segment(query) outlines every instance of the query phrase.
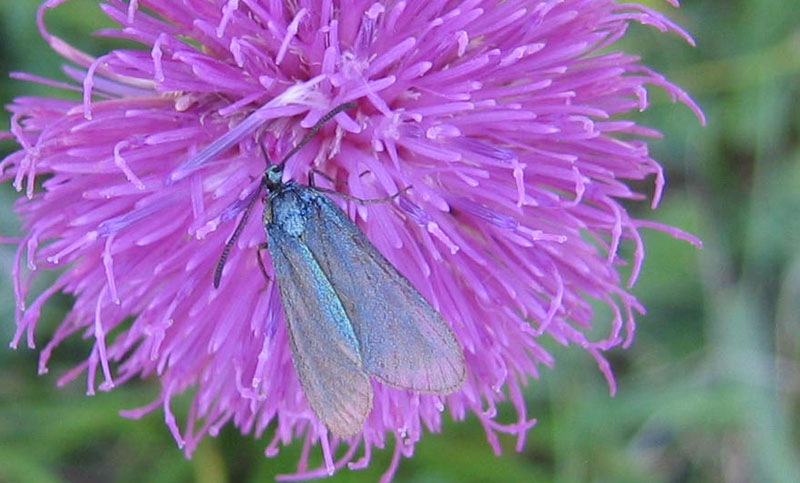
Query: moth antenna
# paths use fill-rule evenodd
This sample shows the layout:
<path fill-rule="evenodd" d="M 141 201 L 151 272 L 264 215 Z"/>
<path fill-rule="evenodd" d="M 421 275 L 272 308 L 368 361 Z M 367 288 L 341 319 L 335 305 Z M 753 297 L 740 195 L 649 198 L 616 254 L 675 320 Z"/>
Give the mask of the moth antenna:
<path fill-rule="evenodd" d="M 270 159 L 265 147 L 264 146 L 262 140 L 263 131 L 262 131 L 260 132 L 259 132 L 256 140 L 256 144 L 259 146 L 260 150 L 265 162 L 267 170 L 270 166 Z"/>
<path fill-rule="evenodd" d="M 254 205 L 260 194 L 262 185 L 260 183 L 259 186 L 253 194 L 245 210 L 242 218 L 238 224 L 233 234 L 227 243 L 226 243 L 217 265 L 214 276 L 213 283 L 215 289 L 219 288 L 223 269 L 233 245 L 237 240 L 244 228 Z"/>
<path fill-rule="evenodd" d="M 308 143 L 313 137 L 323 126 L 326 123 L 342 111 L 356 107 L 355 103 L 350 102 L 339 105 L 330 111 L 317 121 L 317 122 L 305 135 L 298 144 L 289 151 L 277 165 L 282 167 L 287 161 L 289 159 Z"/>

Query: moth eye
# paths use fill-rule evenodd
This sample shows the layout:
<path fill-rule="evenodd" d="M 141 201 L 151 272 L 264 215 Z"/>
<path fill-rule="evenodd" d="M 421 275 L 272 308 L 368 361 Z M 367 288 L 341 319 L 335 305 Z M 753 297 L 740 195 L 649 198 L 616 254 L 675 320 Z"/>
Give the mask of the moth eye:
<path fill-rule="evenodd" d="M 275 182 L 279 182 L 282 174 L 282 167 L 277 165 L 271 165 L 267 170 L 267 177 L 269 181 Z"/>

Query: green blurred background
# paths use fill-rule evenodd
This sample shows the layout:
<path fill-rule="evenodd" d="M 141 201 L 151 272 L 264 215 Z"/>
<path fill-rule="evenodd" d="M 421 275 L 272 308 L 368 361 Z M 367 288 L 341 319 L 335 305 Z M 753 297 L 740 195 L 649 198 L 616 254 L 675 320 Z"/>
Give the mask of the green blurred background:
<path fill-rule="evenodd" d="M 504 455 L 495 458 L 476 419 L 446 424 L 443 434 L 425 436 L 414 458 L 402 462 L 396 481 L 800 481 L 798 442 L 800 374 L 800 258 L 795 247 L 800 240 L 800 7 L 796 0 L 686 0 L 681 10 L 654 0 L 644 3 L 666 13 L 694 35 L 698 45 L 693 49 L 676 36 L 635 25 L 619 48 L 642 55 L 648 64 L 688 90 L 708 115 L 708 127 L 701 127 L 687 108 L 671 104 L 662 92 L 651 90 L 652 108 L 636 119 L 666 133 L 650 145 L 655 158 L 664 163 L 669 186 L 661 208 L 652 214 L 645 204 L 630 205 L 632 213 L 690 230 L 706 242 L 701 251 L 659 232 L 644 231 L 649 255 L 635 292 L 650 312 L 640 317 L 636 342 L 630 350 L 610 353 L 620 389 L 613 399 L 591 356 L 579 349 L 550 345 L 558 364 L 526 389 L 530 414 L 539 419 L 522 454 L 514 451 L 514 439 L 502 436 Z M 155 381 L 136 382 L 89 398 L 81 381 L 56 390 L 55 379 L 88 353 L 88 343 L 72 337 L 55 353 L 48 376 L 36 377 L 36 351 L 0 349 L 0 481 L 60 482 L 107 481 L 270 481 L 276 473 L 292 472 L 301 447 L 297 443 L 272 460 L 262 456 L 266 440 L 255 440 L 228 426 L 218 438 L 206 438 L 190 461 L 176 447 L 158 411 L 138 421 L 123 419 L 116 411 L 145 404 L 157 394 Z M 39 37 L 33 21 L 38 0 L 19 0 L 0 3 L 0 72 L 25 71 L 62 80 L 61 61 Z M 74 0 L 46 17 L 52 30 L 96 55 L 118 44 L 85 33 L 110 25 L 93 0 Z M 10 341 L 13 331 L 13 292 L 8 278 L 13 247 L 0 245 L 0 341 Z M 369 470 L 337 473 L 333 481 L 374 481 L 388 467 L 391 450 L 375 454 Z M 40 346 L 69 307 L 70 299 L 61 296 L 45 309 L 37 338 Z M 0 101 L 5 104 L 18 95 L 49 94 L 49 89 L 0 77 Z M 0 235 L 12 235 L 18 222 L 9 208 L 16 195 L 7 184 L 0 189 Z M 16 148 L 11 141 L 0 142 L 0 157 Z M 506 421 L 514 415 L 504 407 Z M 4 115 L 0 129 L 9 126 Z"/>

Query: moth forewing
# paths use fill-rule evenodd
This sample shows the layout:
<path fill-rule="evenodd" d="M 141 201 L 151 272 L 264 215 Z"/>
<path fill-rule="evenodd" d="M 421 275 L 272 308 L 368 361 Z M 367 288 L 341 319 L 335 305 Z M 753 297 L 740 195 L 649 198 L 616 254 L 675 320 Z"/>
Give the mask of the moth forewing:
<path fill-rule="evenodd" d="M 462 351 L 452 331 L 437 312 L 427 301 L 372 244 L 363 232 L 326 196 L 309 188 L 313 202 L 304 236 L 305 243 L 326 276 L 342 304 L 358 341 L 365 370 L 376 378 L 389 385 L 421 392 L 448 394 L 460 388 L 466 374 L 466 367 Z"/>
<path fill-rule="evenodd" d="M 343 309 L 335 293 L 299 236 L 288 233 L 282 223 L 292 222 L 291 217 L 296 214 L 286 213 L 281 206 L 282 199 L 278 196 L 270 199 L 275 217 L 266 227 L 274 272 L 279 288 L 290 340 L 293 360 L 304 394 L 312 411 L 336 436 L 349 437 L 360 431 L 372 407 L 372 386 L 363 368 L 357 341 Z"/>

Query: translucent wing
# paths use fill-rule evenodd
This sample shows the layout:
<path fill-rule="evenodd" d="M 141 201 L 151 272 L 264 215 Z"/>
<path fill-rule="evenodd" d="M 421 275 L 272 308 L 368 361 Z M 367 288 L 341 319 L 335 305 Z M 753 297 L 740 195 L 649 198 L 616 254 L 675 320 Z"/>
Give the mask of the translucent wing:
<path fill-rule="evenodd" d="M 458 389 L 465 379 L 466 369 L 463 354 L 451 330 L 441 317 L 412 285 L 386 260 L 361 231 L 333 202 L 319 192 L 307 188 L 306 196 L 314 198 L 304 234 L 304 242 L 329 280 L 344 307 L 359 343 L 362 360 L 366 371 L 381 381 L 393 386 L 422 392 L 448 394 Z"/>
<path fill-rule="evenodd" d="M 331 286 L 308 250 L 298 238 L 286 234 L 278 226 L 270 226 L 268 230 L 268 243 L 288 327 L 294 364 L 306 398 L 312 410 L 331 432 L 341 437 L 348 437 L 360 432 L 372 406 L 372 388 L 368 377 L 364 370 L 356 341 L 346 315 Z"/>

